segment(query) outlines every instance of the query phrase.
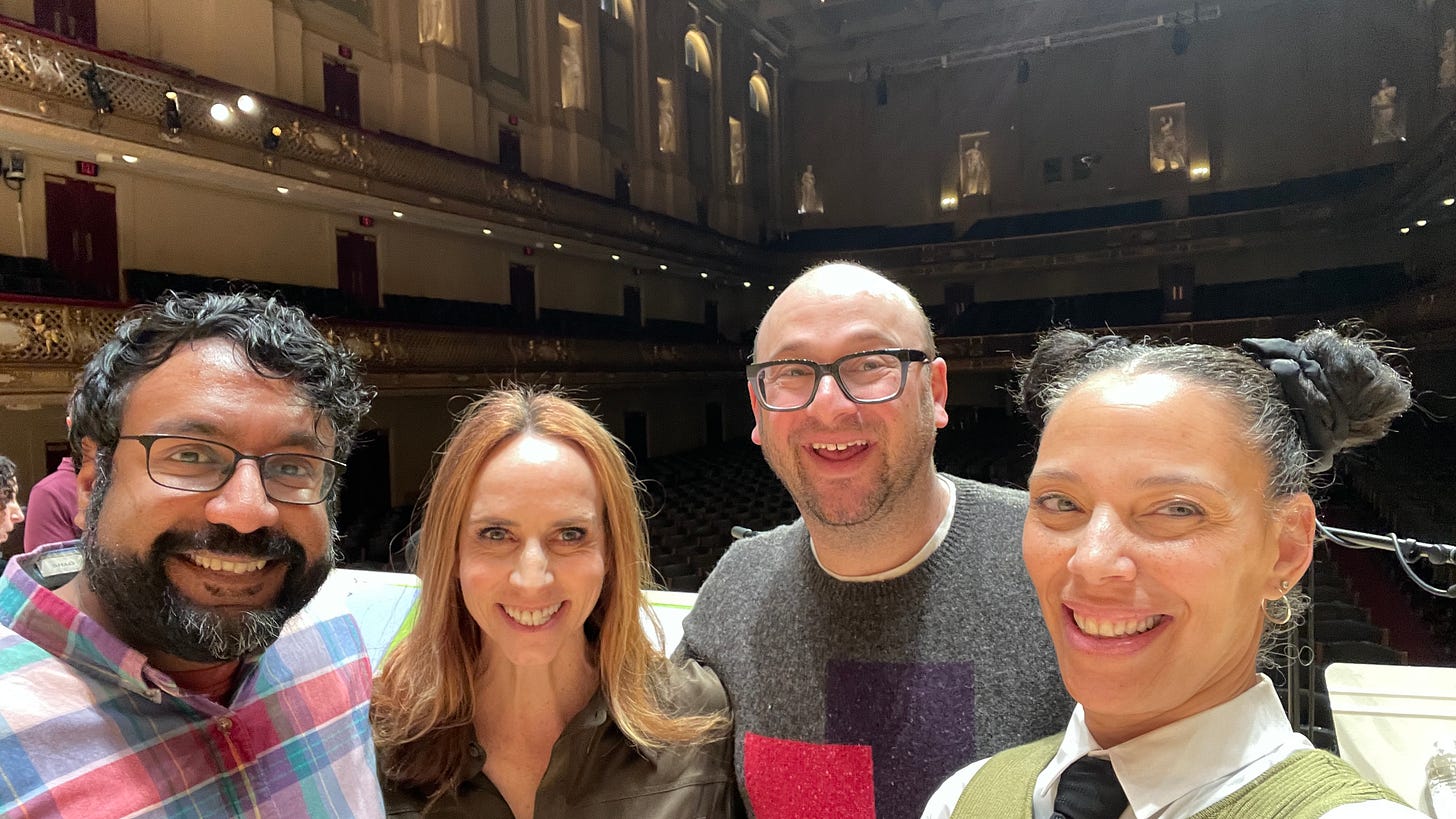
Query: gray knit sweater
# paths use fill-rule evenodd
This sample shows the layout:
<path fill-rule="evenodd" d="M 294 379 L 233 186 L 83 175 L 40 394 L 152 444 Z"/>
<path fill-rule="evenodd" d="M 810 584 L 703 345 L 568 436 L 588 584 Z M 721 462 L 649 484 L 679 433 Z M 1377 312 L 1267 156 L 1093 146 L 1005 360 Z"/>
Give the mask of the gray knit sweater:
<path fill-rule="evenodd" d="M 824 817 L 895 819 L 918 817 L 933 790 L 954 771 L 973 760 L 1062 730 L 1071 709 L 1020 553 L 1020 532 L 1028 500 L 1023 492 L 953 478 L 957 494 L 956 512 L 944 542 L 924 563 L 903 576 L 886 581 L 859 583 L 837 581 L 817 566 L 803 520 L 734 544 L 708 579 L 684 625 L 683 652 L 716 669 L 727 689 L 735 719 L 737 774 L 746 799 L 758 819 L 806 819 Z"/>

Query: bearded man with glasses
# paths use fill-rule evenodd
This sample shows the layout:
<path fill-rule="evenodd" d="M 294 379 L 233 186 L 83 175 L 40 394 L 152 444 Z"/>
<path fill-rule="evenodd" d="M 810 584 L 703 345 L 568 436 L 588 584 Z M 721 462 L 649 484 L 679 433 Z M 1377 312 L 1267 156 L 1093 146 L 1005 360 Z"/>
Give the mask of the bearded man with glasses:
<path fill-rule="evenodd" d="M 681 651 L 716 670 L 729 694 L 735 717 L 737 773 L 741 790 L 757 819 L 833 816 L 854 819 L 917 817 L 941 779 L 973 758 L 1057 731 L 1071 710 L 1020 554 L 1020 533 L 1027 506 L 1026 493 L 938 474 L 932 457 L 937 429 L 946 425 L 947 373 L 921 306 L 906 289 L 857 264 L 833 263 L 810 269 L 782 292 L 758 326 L 753 363 L 745 371 L 756 423 L 752 436 L 800 509 L 798 522 L 735 543 L 708 578 L 685 625 Z"/>
<path fill-rule="evenodd" d="M 362 386 L 354 357 L 327 341 L 299 310 L 252 294 L 169 296 L 129 316 L 83 369 L 73 401 L 72 450 L 88 452 L 77 479 L 91 494 L 79 549 L 63 543 L 12 559 L 0 580 L 0 804 L 3 815 L 210 817 L 225 816 L 382 816 L 368 721 L 371 669 L 358 627 L 348 613 L 302 612 L 334 564 L 333 493 L 372 393 Z"/>

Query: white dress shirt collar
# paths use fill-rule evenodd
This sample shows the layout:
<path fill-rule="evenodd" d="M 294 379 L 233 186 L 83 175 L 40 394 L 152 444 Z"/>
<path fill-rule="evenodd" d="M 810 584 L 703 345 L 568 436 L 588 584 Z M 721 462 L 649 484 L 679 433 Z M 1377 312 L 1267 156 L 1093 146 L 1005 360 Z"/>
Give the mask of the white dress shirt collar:
<path fill-rule="evenodd" d="M 1076 705 L 1058 754 L 1036 779 L 1034 801 L 1050 806 L 1057 781 L 1068 766 L 1085 755 L 1109 759 L 1129 799 L 1131 815 L 1141 819 L 1155 817 L 1170 806 L 1189 798 L 1209 805 L 1236 791 L 1252 778 L 1247 775 L 1251 767 L 1263 771 L 1288 754 L 1281 751 L 1291 739 L 1290 726 L 1269 678 L 1259 674 L 1257 683 L 1233 700 L 1104 750 L 1087 730 L 1083 706 Z M 1268 765 L 1258 766 L 1259 759 L 1273 756 Z"/>

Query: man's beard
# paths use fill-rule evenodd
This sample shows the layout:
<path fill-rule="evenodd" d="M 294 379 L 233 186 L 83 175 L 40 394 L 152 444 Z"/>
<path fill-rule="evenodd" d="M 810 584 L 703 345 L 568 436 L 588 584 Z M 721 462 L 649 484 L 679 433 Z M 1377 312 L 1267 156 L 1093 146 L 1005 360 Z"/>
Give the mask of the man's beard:
<path fill-rule="evenodd" d="M 933 457 L 936 431 L 932 409 L 926 396 L 916 416 L 905 421 L 914 425 L 915 432 L 899 451 L 894 451 L 885 443 L 875 455 L 879 462 L 877 469 L 867 471 L 878 476 L 858 495 L 840 496 L 833 486 L 820 486 L 810 472 L 805 462 L 814 456 L 804 454 L 796 443 L 787 443 L 782 447 L 767 445 L 762 447 L 766 461 L 794 500 L 802 515 L 831 527 L 851 527 L 866 524 L 884 516 L 911 488 Z M 811 439 L 820 432 L 800 431 L 799 440 Z"/>
<path fill-rule="evenodd" d="M 333 566 L 334 558 L 332 547 L 327 555 L 310 564 L 300 543 L 270 528 L 244 534 L 222 525 L 210 525 L 196 533 L 169 529 L 157 537 L 146 555 L 134 556 L 99 544 L 93 519 L 82 535 L 85 580 L 100 603 L 114 635 L 136 649 L 159 651 L 192 662 L 228 661 L 260 652 L 276 641 L 286 621 L 298 613 L 315 596 Z M 287 563 L 285 578 L 276 600 L 267 607 L 240 612 L 216 610 L 185 598 L 165 573 L 168 558 L 189 559 L 182 555 L 199 549 L 244 560 L 281 560 Z"/>

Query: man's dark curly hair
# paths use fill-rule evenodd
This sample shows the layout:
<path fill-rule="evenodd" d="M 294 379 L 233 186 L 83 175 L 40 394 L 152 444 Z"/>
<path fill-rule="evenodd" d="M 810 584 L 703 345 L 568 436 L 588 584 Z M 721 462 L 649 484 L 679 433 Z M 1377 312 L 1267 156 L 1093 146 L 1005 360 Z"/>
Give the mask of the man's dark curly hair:
<path fill-rule="evenodd" d="M 166 361 L 181 343 L 218 338 L 230 340 L 244 352 L 249 363 L 262 377 L 290 380 L 319 413 L 319 420 L 328 419 L 335 435 L 334 457 L 344 461 L 352 448 L 358 424 L 370 408 L 373 391 L 362 384 L 356 356 L 326 339 L 301 311 L 274 298 L 248 293 L 168 294 L 157 303 L 138 307 L 119 324 L 112 340 L 105 344 L 83 368 L 72 400 L 70 440 L 73 451 L 80 451 L 81 440 L 91 438 L 98 448 L 98 466 L 107 463 L 119 440 L 121 419 L 129 392 L 137 380 Z"/>
<path fill-rule="evenodd" d="M 0 455 L 0 508 L 18 498 L 18 486 L 17 465 L 8 457 Z"/>

